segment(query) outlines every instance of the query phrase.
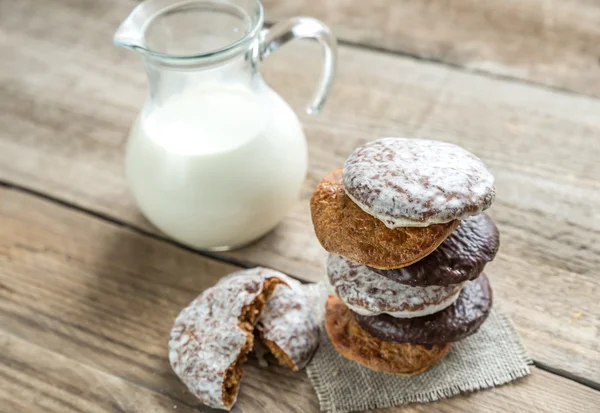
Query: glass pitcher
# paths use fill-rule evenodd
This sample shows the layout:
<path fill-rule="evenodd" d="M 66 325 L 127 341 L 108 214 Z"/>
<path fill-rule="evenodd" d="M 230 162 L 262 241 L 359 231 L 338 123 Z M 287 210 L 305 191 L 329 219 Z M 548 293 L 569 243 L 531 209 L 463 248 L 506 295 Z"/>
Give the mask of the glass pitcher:
<path fill-rule="evenodd" d="M 329 29 L 316 19 L 300 17 L 278 23 L 268 30 L 263 30 L 263 8 L 258 0 L 147 0 L 135 8 L 118 29 L 114 37 L 114 44 L 140 52 L 148 79 L 149 93 L 145 104 L 130 131 L 126 152 L 126 176 L 134 197 L 142 212 L 156 227 L 179 242 L 199 249 L 226 250 L 250 243 L 274 228 L 296 202 L 307 171 L 307 150 L 305 137 L 298 119 L 286 102 L 264 82 L 260 74 L 260 61 L 289 40 L 301 38 L 314 39 L 322 45 L 324 61 L 319 85 L 307 112 L 314 115 L 320 111 L 331 88 L 336 64 L 336 42 Z"/>

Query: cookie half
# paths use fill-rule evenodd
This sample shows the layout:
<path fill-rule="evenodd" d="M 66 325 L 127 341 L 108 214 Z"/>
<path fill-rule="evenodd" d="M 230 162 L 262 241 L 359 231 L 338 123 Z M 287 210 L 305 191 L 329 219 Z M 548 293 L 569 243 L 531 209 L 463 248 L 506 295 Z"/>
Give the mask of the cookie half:
<path fill-rule="evenodd" d="M 424 227 L 406 227 L 391 229 L 386 226 L 378 219 L 366 213 L 351 200 L 346 194 L 342 180 L 342 170 L 338 169 L 325 176 L 315 189 L 310 202 L 312 219 L 316 235 L 323 248 L 333 254 L 339 255 L 357 263 L 381 269 L 393 269 L 407 266 L 430 254 L 459 225 L 459 221 Z"/>
<path fill-rule="evenodd" d="M 337 295 L 352 311 L 365 316 L 374 316 L 385 313 L 395 317 L 420 317 L 438 312 L 451 305 L 459 295 L 464 283 L 445 286 L 414 287 L 393 281 L 375 272 L 369 267 L 354 263 L 340 256 L 331 254 L 328 258 L 325 281 L 331 291 Z"/>
<path fill-rule="evenodd" d="M 445 142 L 417 139 L 395 138 L 381 138 L 356 149 L 345 162 L 343 172 L 343 180 L 346 192 L 351 199 L 363 210 L 383 222 L 388 228 L 429 226 L 477 215 L 491 205 L 495 196 L 494 177 L 481 160 L 471 153 L 455 145 Z"/>
<path fill-rule="evenodd" d="M 351 312 L 338 297 L 330 295 L 326 302 L 325 325 L 327 333 L 333 346 L 339 354 L 348 359 L 356 362 L 372 370 L 400 375 L 413 375 L 423 372 L 442 359 L 450 351 L 451 343 L 426 346 L 415 344 L 400 344 L 383 341 L 374 337 L 359 327 L 353 317 Z"/>
<path fill-rule="evenodd" d="M 179 313 L 171 331 L 169 343 L 169 358 L 171 366 L 177 375 L 193 394 L 203 403 L 211 407 L 229 410 L 236 400 L 243 373 L 242 366 L 253 346 L 254 337 L 253 333 L 254 327 L 276 285 L 283 283 L 279 278 L 262 275 L 262 268 L 254 269 L 243 277 L 233 277 L 222 283 L 208 289 Z"/>
<path fill-rule="evenodd" d="M 392 281 L 412 286 L 447 286 L 466 282 L 479 276 L 487 263 L 493 260 L 499 248 L 499 233 L 497 227 L 486 213 L 481 214 L 461 220 L 458 228 L 435 249 L 431 254 L 411 265 L 400 269 L 384 270 L 372 268 L 372 270 Z"/>
<path fill-rule="evenodd" d="M 281 364 L 289 367 L 295 371 L 304 368 L 311 358 L 318 346 L 319 338 L 318 318 L 312 306 L 305 287 L 298 281 L 278 271 L 267 268 L 260 267 L 233 273 L 221 279 L 216 285 L 227 283 L 233 278 L 244 277 L 258 271 L 263 278 L 277 278 L 284 283 L 276 285 L 256 326 L 256 330 L 261 341 L 277 359 Z"/>
<path fill-rule="evenodd" d="M 360 327 L 375 337 L 388 342 L 401 343 L 416 343 L 430 345 L 459 341 L 475 333 L 487 318 L 492 307 L 492 293 L 488 278 L 482 273 L 477 279 L 467 282 L 454 304 L 439 312 L 424 317 L 412 318 L 395 318 L 385 314 L 373 317 L 369 317 L 354 313 L 355 318 Z"/>
<path fill-rule="evenodd" d="M 288 285 L 277 285 L 267 303 L 267 307 L 263 312 L 256 327 L 261 340 L 282 365 L 286 365 L 296 372 L 305 367 L 312 357 L 319 343 L 319 331 L 318 318 L 311 304 L 305 288 L 297 281 L 279 272 L 277 276 Z"/>

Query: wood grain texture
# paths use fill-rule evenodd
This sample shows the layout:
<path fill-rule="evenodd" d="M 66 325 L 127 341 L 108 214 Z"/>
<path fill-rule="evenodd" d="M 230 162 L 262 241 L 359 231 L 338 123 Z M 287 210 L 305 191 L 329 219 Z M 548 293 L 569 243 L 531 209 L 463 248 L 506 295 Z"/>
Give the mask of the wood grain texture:
<path fill-rule="evenodd" d="M 328 171 L 339 166 L 356 145 L 380 136 L 398 135 L 426 137 L 454 142 L 476 153 L 492 168 L 497 178 L 498 199 L 490 213 L 498 223 L 502 234 L 501 252 L 489 269 L 497 299 L 510 314 L 535 360 L 600 383 L 600 310 L 598 306 L 600 255 L 600 163 L 600 146 L 594 143 L 600 133 L 600 101 L 471 74 L 432 64 L 342 46 L 337 84 L 326 111 L 317 118 L 302 117 L 309 141 L 311 167 L 302 200 L 276 231 L 250 248 L 223 255 L 250 265 L 268 265 L 305 280 L 320 280 L 325 253 L 315 239 L 309 219 L 307 198 L 315 184 Z M 145 97 L 144 75 L 135 56 L 110 45 L 111 33 L 133 5 L 122 2 L 89 2 L 75 0 L 50 2 L 0 2 L 0 50 L 4 58 L 0 71 L 0 178 L 149 231 L 154 231 L 136 210 L 123 179 L 122 160 L 126 131 Z M 309 58 L 315 50 L 292 45 L 275 54 L 265 65 L 266 78 L 297 108 L 308 98 L 317 72 Z"/>
<path fill-rule="evenodd" d="M 491 0 L 454 0 L 450 1 L 390 0 L 357 1 L 353 0 L 301 0 L 293 1 L 263 0 L 269 22 L 297 15 L 309 15 L 321 19 L 329 25 L 340 39 L 359 44 L 367 45 L 460 66 L 467 69 L 516 78 L 594 96 L 600 96 L 600 3 L 588 0 L 557 1 L 553 0 L 525 0 L 521 1 Z"/>
<path fill-rule="evenodd" d="M 0 187 L 0 337 L 0 411 L 14 413 L 126 412 L 131 413 L 213 411 L 201 406 L 177 379 L 168 365 L 167 348 L 168 331 L 178 311 L 200 292 L 234 267 L 211 260 L 135 233 L 130 230 L 36 197 Z M 534 369 L 531 376 L 501 387 L 435 403 L 385 411 L 411 413 L 442 412 L 521 412 L 592 411 L 600 402 L 600 392 L 544 371 Z M 251 358 L 234 412 L 318 412 L 316 396 L 305 374 L 274 366 L 263 369 Z"/>
<path fill-rule="evenodd" d="M 102 413 L 115 412 L 148 413 L 167 412 L 190 413 L 199 411 L 194 408 L 175 401 L 158 393 L 134 384 L 117 376 L 76 361 L 72 358 L 53 352 L 0 330 L 0 377 L 3 383 L 0 389 L 0 411 L 14 413 L 31 413 L 35 412 L 58 413 Z"/>
<path fill-rule="evenodd" d="M 216 283 L 219 278 L 237 268 L 140 235 L 79 212 L 9 190 L 0 188 L 0 326 L 4 331 L 70 360 L 75 366 L 64 368 L 67 372 L 82 364 L 161 394 L 177 404 L 196 407 L 199 403 L 176 377 L 169 366 L 167 347 L 169 332 L 177 313 L 205 289 Z M 253 359 L 247 367 L 237 411 L 277 411 L 281 404 L 290 412 L 317 411 L 316 396 L 305 375 L 277 366 L 261 370 Z M 91 385 L 93 381 L 104 382 L 104 378 L 90 369 L 82 371 L 82 386 Z M 77 373 L 71 371 L 70 377 L 48 376 L 49 384 L 61 387 Z M 120 382 L 112 379 L 97 397 L 112 403 L 109 390 Z M 125 399 L 128 386 L 113 396 Z M 122 411 L 146 412 L 142 408 L 134 409 L 130 406 Z M 61 362 L 57 361 L 53 368 L 59 368 Z M 23 371 L 24 376 L 37 374 Z M 33 363 L 38 360 L 29 353 Z"/>

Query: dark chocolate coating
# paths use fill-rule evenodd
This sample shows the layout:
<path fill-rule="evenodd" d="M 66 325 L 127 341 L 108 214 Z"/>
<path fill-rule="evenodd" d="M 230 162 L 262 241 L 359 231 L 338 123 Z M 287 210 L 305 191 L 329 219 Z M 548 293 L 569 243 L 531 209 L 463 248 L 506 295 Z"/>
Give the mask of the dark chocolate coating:
<path fill-rule="evenodd" d="M 477 277 L 483 270 L 486 264 L 494 258 L 499 248 L 499 233 L 497 227 L 487 214 L 483 213 L 462 220 L 457 229 L 430 254 L 416 263 L 400 269 L 384 270 L 372 268 L 377 273 L 391 280 L 412 286 L 422 286 L 437 285 L 444 286 L 461 283 Z"/>
<path fill-rule="evenodd" d="M 476 332 L 488 316 L 492 306 L 492 292 L 487 277 L 482 273 L 477 279 L 468 282 L 453 305 L 437 313 L 422 317 L 412 318 L 395 318 L 387 314 L 371 317 L 352 313 L 360 327 L 375 337 L 384 341 L 429 345 L 453 342 L 463 339 Z"/>

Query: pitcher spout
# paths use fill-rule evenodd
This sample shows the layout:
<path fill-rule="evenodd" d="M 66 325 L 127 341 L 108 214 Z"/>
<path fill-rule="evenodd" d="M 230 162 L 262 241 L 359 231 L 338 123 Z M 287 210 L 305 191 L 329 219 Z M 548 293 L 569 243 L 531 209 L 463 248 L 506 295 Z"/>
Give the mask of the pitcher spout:
<path fill-rule="evenodd" d="M 153 13 L 157 11 L 156 3 L 160 2 L 150 0 L 138 5 L 125 19 L 120 25 L 114 35 L 113 42 L 116 46 L 135 50 L 140 49 L 145 49 L 144 32 L 144 28 L 146 24 L 151 17 Z"/>
<path fill-rule="evenodd" d="M 199 58 L 212 60 L 230 57 L 247 51 L 257 38 L 263 23 L 263 11 L 260 2 L 255 0 L 145 0 L 137 6 L 121 24 L 114 35 L 113 41 L 118 46 L 134 50 L 160 61 L 171 63 L 177 61 L 183 64 L 197 62 Z"/>

